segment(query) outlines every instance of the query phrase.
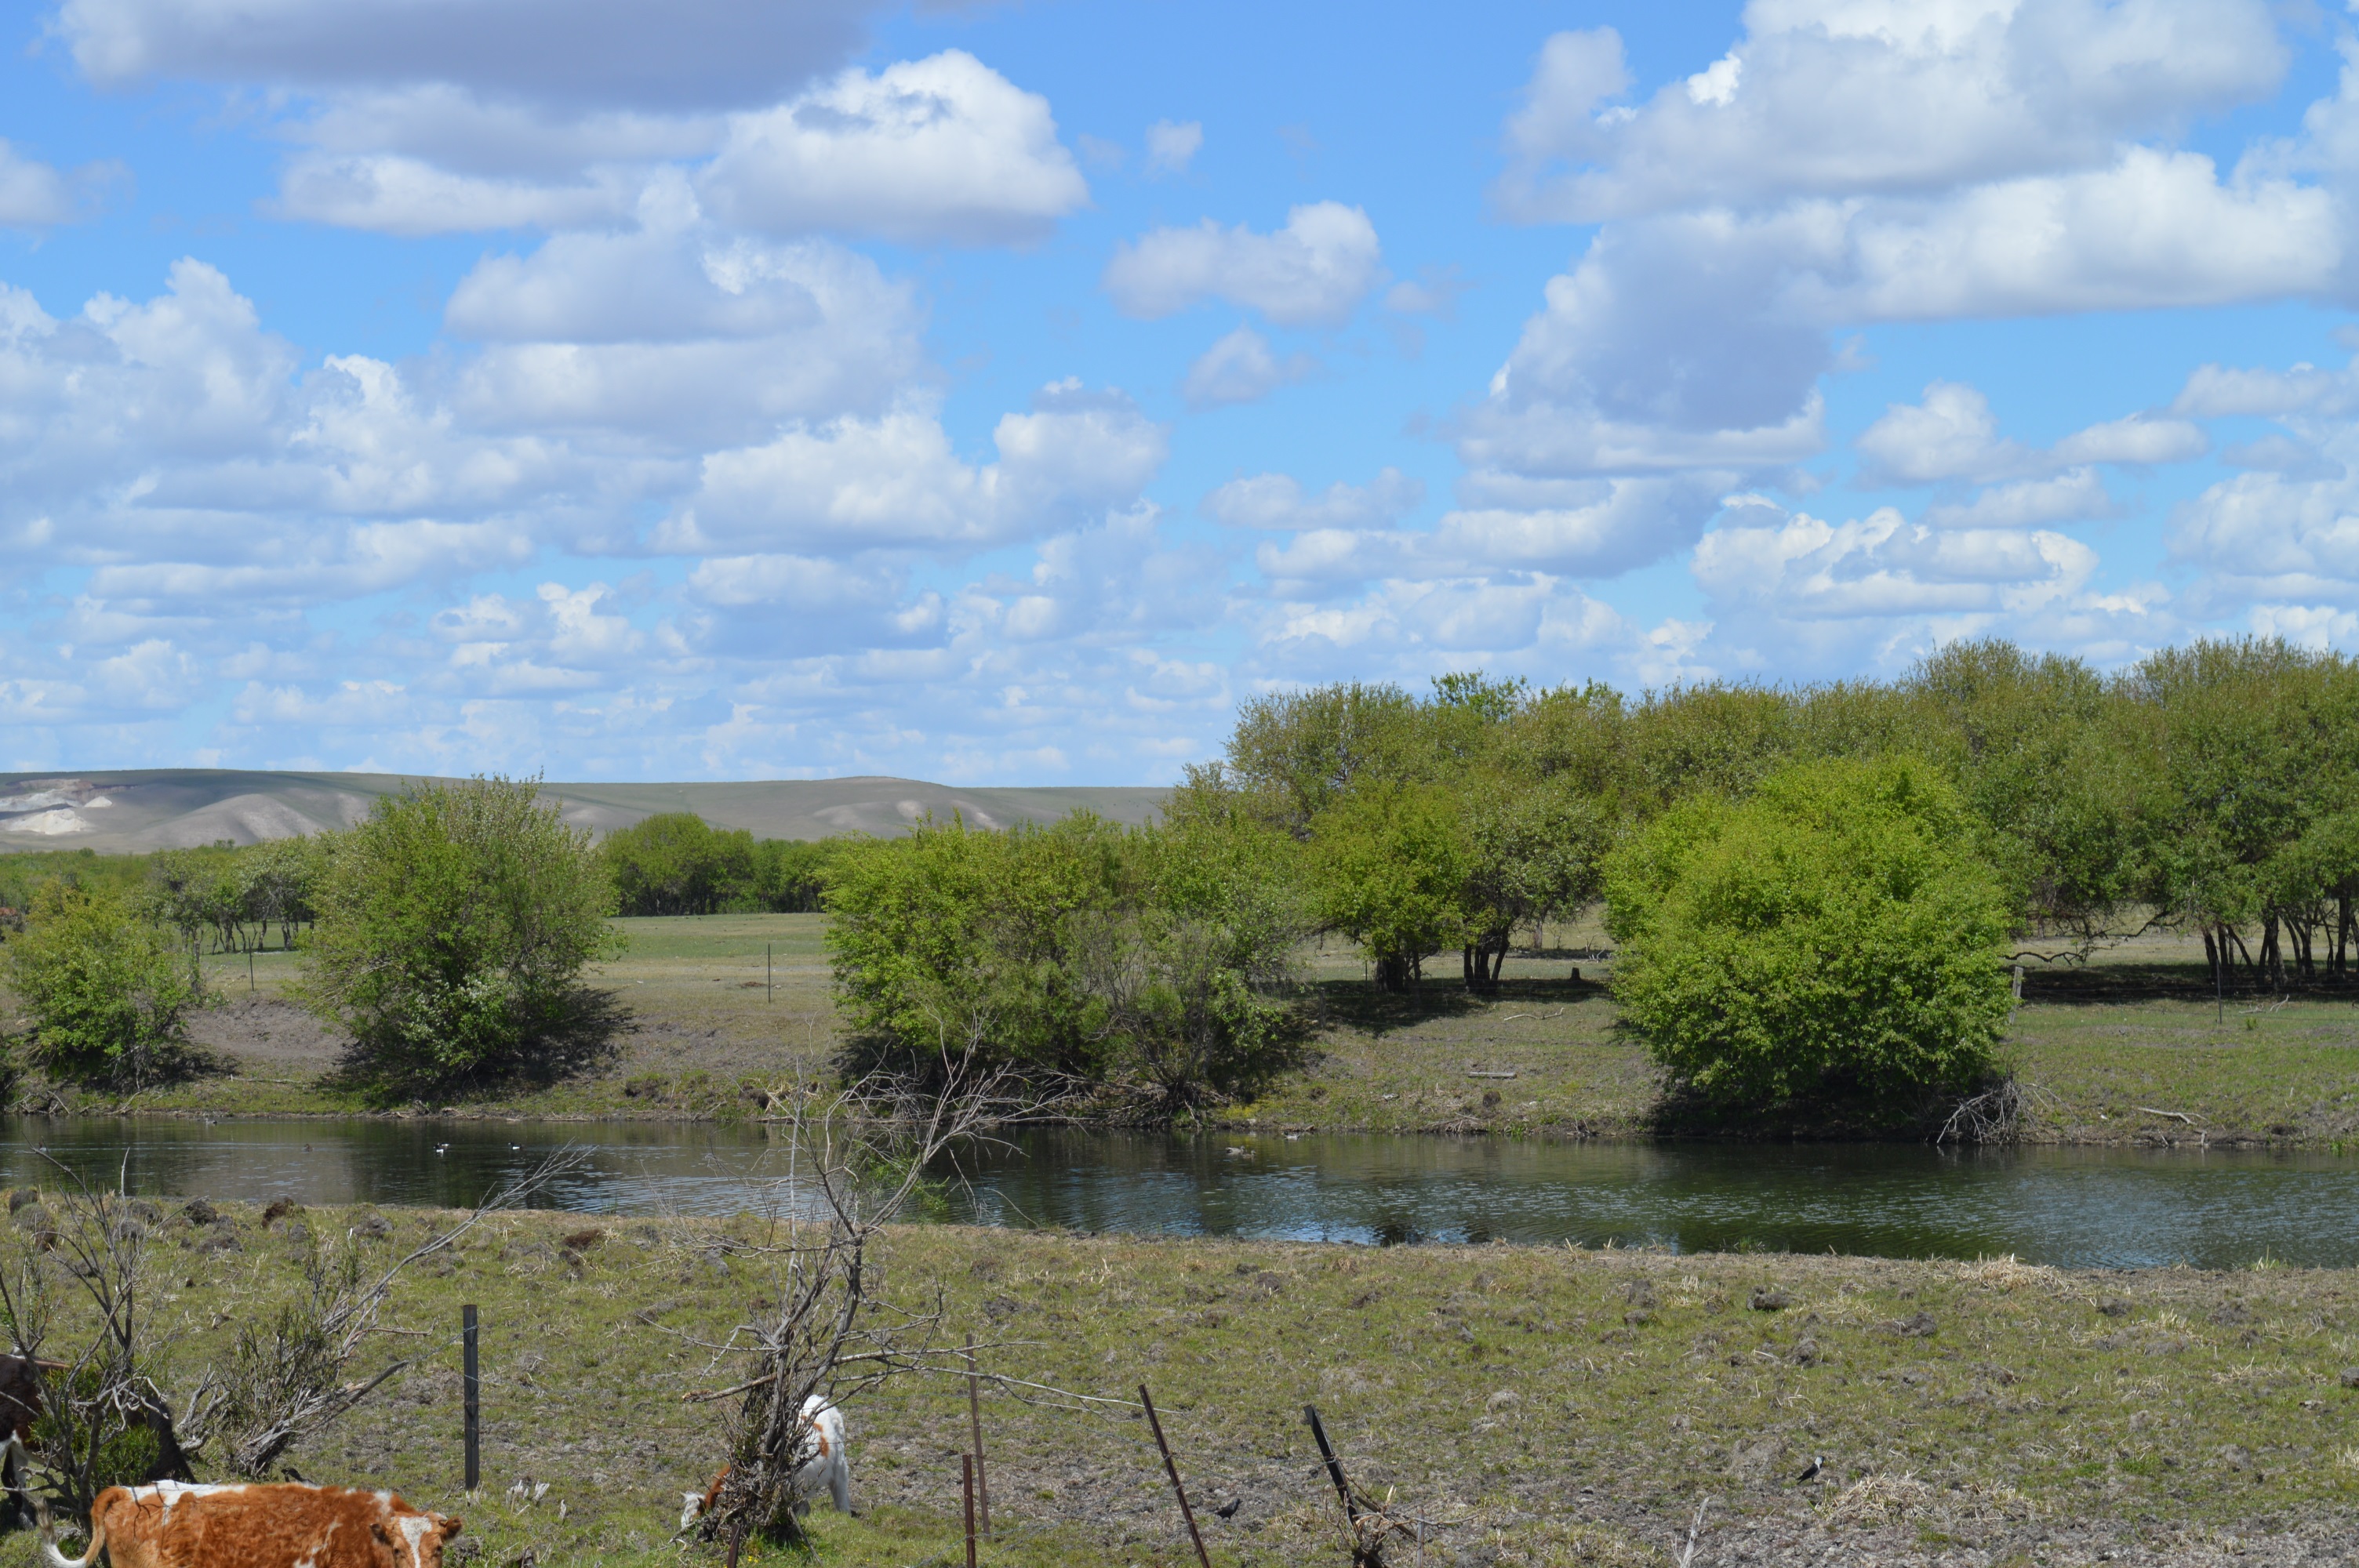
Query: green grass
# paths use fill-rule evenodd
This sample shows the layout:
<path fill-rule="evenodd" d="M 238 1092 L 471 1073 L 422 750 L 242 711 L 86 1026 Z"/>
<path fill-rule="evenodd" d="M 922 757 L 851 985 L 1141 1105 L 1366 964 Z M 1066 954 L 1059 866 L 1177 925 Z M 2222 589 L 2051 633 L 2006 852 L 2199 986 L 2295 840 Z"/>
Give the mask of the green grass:
<path fill-rule="evenodd" d="M 1238 1127 L 1641 1137 L 1656 1130 L 1660 1086 L 1644 1050 L 1614 1035 L 1609 964 L 1587 956 L 1606 939 L 1593 927 L 1551 928 L 1551 948 L 1512 955 L 1497 994 L 1469 997 L 1440 960 L 1420 990 L 1393 997 L 1374 990 L 1357 957 L 1339 944 L 1305 954 L 1305 973 L 1322 1027 L 1311 1059 L 1221 1114 Z M 2359 1151 L 2359 992 L 2211 998 L 2196 949 L 2166 935 L 2103 952 L 2086 968 L 2033 967 L 2005 1050 L 2010 1068 L 2038 1091 L 2029 1135 L 2052 1141 L 2255 1143 Z M 677 1118 L 745 1116 L 744 1087 L 826 1072 L 838 1040 L 820 915 L 730 915 L 618 921 L 630 947 L 596 978 L 618 992 L 637 1020 L 605 1071 L 546 1089 L 479 1095 L 458 1108 L 489 1116 Z M 245 957 L 208 957 L 207 977 L 226 1000 L 223 1019 L 247 1018 L 224 1051 L 231 1070 L 139 1096 L 135 1108 L 266 1114 L 349 1114 L 364 1108 L 359 1094 L 333 1087 L 332 1051 L 288 1054 L 255 1033 L 286 1028 L 292 1014 L 270 1005 L 297 976 L 293 955 L 267 953 Z M 68 1091 L 68 1103 L 91 1110 L 117 1108 L 109 1097 Z"/>
<path fill-rule="evenodd" d="M 1712 1498 L 1704 1561 L 1815 1561 L 1839 1544 L 1847 1562 L 1916 1562 L 1930 1547 L 2062 1562 L 2156 1544 L 2239 1534 L 2258 1561 L 2290 1559 L 2269 1537 L 2348 1530 L 2359 1496 L 2358 1396 L 2339 1375 L 2359 1360 L 2359 1288 L 2348 1271 L 2077 1273 L 2017 1265 L 1493 1247 L 1390 1249 L 1076 1237 L 927 1227 L 892 1232 L 883 1262 L 893 1296 L 913 1305 L 940 1292 L 953 1336 L 973 1331 L 993 1370 L 1112 1400 L 1149 1384 L 1221 1568 L 1343 1563 L 1300 1406 L 1317 1402 L 1361 1487 L 1460 1525 L 1437 1562 L 1660 1563 L 1700 1498 Z M 311 1480 L 397 1487 L 412 1502 L 462 1515 L 492 1563 L 670 1564 L 679 1492 L 701 1487 L 723 1454 L 713 1411 L 682 1396 L 728 1383 L 742 1363 L 707 1349 L 774 1289 L 759 1222 L 608 1221 L 575 1268 L 559 1245 L 582 1217 L 523 1214 L 487 1223 L 450 1267 L 421 1268 L 398 1284 L 375 1356 L 413 1356 L 418 1366 L 291 1461 Z M 1082 1413 L 992 1392 L 983 1401 L 999 1564 L 1178 1563 L 1191 1559 L 1145 1423 L 1118 1405 Z M 909 1377 L 849 1411 L 857 1520 L 816 1514 L 820 1564 L 885 1568 L 963 1561 L 955 1522 L 967 1408 L 961 1381 Z M 206 1259 L 184 1222 L 162 1228 L 150 1297 L 176 1394 L 296 1280 L 297 1240 L 263 1231 L 252 1208 L 227 1205 L 241 1249 Z M 483 1312 L 486 1490 L 462 1495 L 457 1327 L 462 1302 Z M 353 1213 L 319 1208 L 295 1217 L 319 1234 L 342 1234 Z M 539 1507 L 509 1504 L 505 1488 L 522 1476 L 551 1485 Z M 395 1246 L 424 1236 L 429 1216 L 395 1211 Z M 23 1537 L 0 1547 L 0 1563 L 31 1561 Z M 1794 1478 L 1819 1454 L 1826 1474 L 1806 1487 Z"/>

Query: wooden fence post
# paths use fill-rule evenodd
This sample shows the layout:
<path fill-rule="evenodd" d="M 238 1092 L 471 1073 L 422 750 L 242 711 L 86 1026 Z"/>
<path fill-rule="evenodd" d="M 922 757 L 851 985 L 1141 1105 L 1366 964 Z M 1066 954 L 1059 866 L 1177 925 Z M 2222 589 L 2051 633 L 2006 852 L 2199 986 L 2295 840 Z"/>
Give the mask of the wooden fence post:
<path fill-rule="evenodd" d="M 975 1469 L 973 1454 L 962 1454 L 962 1491 L 965 1553 L 967 1568 L 976 1568 Z"/>
<path fill-rule="evenodd" d="M 969 1396 L 975 1487 L 980 1507 L 981 1534 L 987 1540 L 991 1534 L 989 1496 L 979 1412 L 978 1378 L 971 1332 L 967 1337 L 965 1356 L 968 1370 L 967 1381 Z"/>

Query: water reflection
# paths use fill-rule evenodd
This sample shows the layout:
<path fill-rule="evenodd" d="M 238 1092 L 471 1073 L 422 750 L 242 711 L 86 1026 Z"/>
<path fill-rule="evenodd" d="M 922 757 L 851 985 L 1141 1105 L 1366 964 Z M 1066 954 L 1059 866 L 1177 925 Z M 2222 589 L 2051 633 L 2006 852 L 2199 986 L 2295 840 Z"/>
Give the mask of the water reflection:
<path fill-rule="evenodd" d="M 1437 1241 L 1667 1245 L 1682 1250 L 1773 1249 L 1968 1259 L 2000 1254 L 2071 1266 L 2240 1266 L 2265 1256 L 2290 1263 L 2348 1266 L 2359 1260 L 2359 1162 L 2324 1155 L 2102 1150 L 1943 1152 L 1911 1146 L 1817 1145 L 1566 1144 L 1358 1135 L 1186 1138 L 1044 1130 L 962 1161 L 971 1184 L 952 1192 L 946 1217 L 980 1223 L 1106 1231 L 1227 1235 L 1388 1245 Z M 784 1161 L 761 1130 L 674 1124 L 201 1121 L 0 1119 L 0 1183 L 54 1184 L 40 1148 L 96 1183 L 152 1195 L 460 1206 L 475 1201 L 569 1141 L 588 1147 L 592 1160 L 546 1201 L 586 1213 L 731 1213 L 766 1206 Z"/>

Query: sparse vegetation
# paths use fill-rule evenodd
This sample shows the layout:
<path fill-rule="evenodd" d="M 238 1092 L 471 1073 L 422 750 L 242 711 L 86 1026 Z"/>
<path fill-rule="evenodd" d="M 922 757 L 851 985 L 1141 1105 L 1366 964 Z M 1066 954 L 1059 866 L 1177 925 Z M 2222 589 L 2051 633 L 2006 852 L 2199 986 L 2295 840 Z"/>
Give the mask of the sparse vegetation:
<path fill-rule="evenodd" d="M 1495 1248 L 1364 1249 L 904 1227 L 886 1232 L 880 1255 L 890 1298 L 994 1342 L 985 1370 L 1120 1400 L 1150 1384 L 1217 1563 L 1252 1568 L 1344 1563 L 1300 1406 L 1317 1403 L 1358 1486 L 1465 1527 L 1437 1535 L 1430 1563 L 1661 1563 L 1683 1541 L 1699 1497 L 1712 1496 L 1698 1562 L 1943 1561 L 2297 1561 L 2348 1538 L 2359 1474 L 2342 1459 L 2359 1398 L 2341 1376 L 2359 1360 L 2359 1303 L 2347 1271 L 2077 1273 L 2014 1264 Z M 750 1364 L 705 1353 L 771 1291 L 756 1264 L 771 1222 L 611 1219 L 598 1246 L 569 1247 L 580 1216 L 510 1214 L 486 1219 L 440 1262 L 406 1271 L 385 1303 L 386 1351 L 414 1368 L 287 1458 L 310 1479 L 397 1487 L 413 1502 L 462 1515 L 487 1563 L 672 1564 L 679 1492 L 702 1489 L 726 1455 L 711 1408 L 681 1400 Z M 1192 1563 L 1145 1426 L 1115 1404 L 1097 1416 L 1029 1403 L 988 1384 L 982 1399 L 999 1565 Z M 812 1514 L 819 1564 L 854 1568 L 962 1561 L 956 1519 L 965 1391 L 952 1378 L 898 1380 L 849 1408 L 857 1520 Z M 304 1291 L 303 1250 L 238 1204 L 200 1227 L 169 1204 L 150 1248 L 156 1331 L 174 1342 L 168 1391 L 230 1353 L 238 1327 Z M 457 1327 L 461 1302 L 479 1303 L 484 1321 L 485 1489 L 462 1497 Z M 364 1210 L 313 1207 L 301 1218 L 387 1260 L 452 1223 L 451 1214 Z M 0 1563 L 30 1563 L 36 1543 L 25 1533 L 0 1540 Z"/>

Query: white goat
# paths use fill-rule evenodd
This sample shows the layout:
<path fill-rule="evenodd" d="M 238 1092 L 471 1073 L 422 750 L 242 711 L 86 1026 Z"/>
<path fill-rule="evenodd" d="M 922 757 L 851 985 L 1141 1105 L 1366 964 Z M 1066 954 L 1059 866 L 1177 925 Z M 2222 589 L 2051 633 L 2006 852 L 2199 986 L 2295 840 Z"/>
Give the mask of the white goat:
<path fill-rule="evenodd" d="M 799 1512 L 823 1484 L 838 1511 L 852 1514 L 846 1428 L 841 1410 L 820 1395 L 814 1393 L 806 1400 L 801 1412 L 804 1429 L 810 1433 L 813 1454 L 794 1472 L 793 1486 Z M 732 1467 L 725 1466 L 703 1493 L 685 1492 L 678 1530 L 684 1531 L 716 1503 Z"/>

